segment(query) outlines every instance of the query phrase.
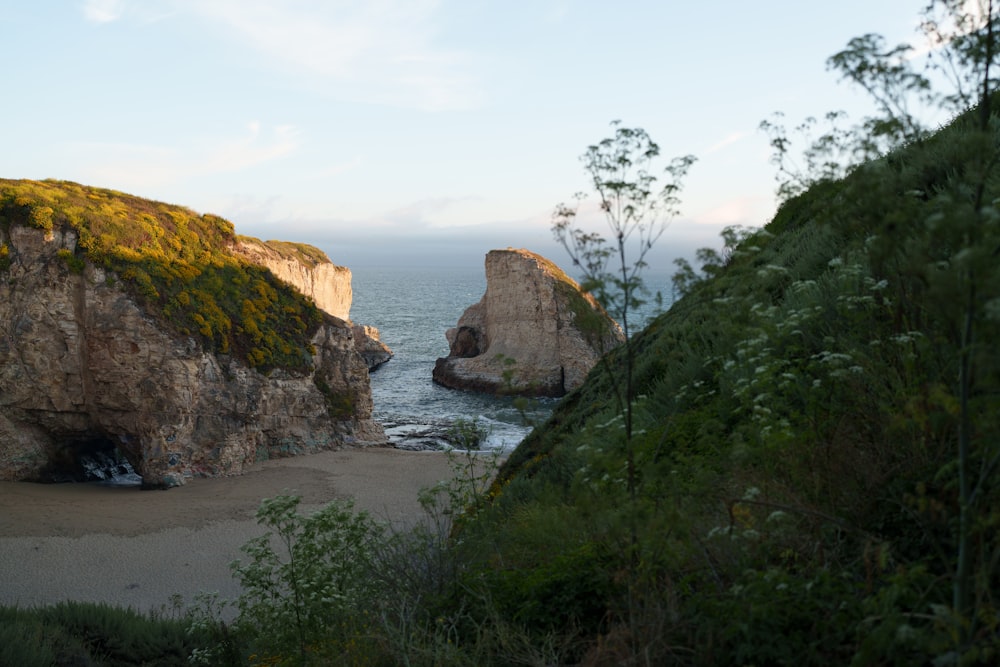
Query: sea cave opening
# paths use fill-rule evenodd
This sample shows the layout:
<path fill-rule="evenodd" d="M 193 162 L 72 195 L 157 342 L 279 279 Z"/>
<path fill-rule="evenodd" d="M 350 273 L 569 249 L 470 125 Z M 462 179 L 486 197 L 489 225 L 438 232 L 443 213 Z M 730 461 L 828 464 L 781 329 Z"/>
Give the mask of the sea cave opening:
<path fill-rule="evenodd" d="M 48 468 L 41 481 L 55 483 L 82 482 L 96 482 L 123 486 L 141 485 L 142 479 L 135 471 L 129 460 L 112 439 L 104 435 L 87 436 L 70 438 L 61 443 L 50 459 Z"/>

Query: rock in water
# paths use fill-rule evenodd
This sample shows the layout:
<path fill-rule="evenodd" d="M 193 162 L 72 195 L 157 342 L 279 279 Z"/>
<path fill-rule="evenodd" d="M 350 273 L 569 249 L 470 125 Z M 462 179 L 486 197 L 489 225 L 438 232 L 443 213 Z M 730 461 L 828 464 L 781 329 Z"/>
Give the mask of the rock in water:
<path fill-rule="evenodd" d="M 388 346 L 381 341 L 379 330 L 374 326 L 354 324 L 353 331 L 357 351 L 362 357 L 370 371 L 374 371 L 387 362 L 393 357 L 393 353 Z"/>
<path fill-rule="evenodd" d="M 73 458 L 73 448 L 111 440 L 149 488 L 181 485 L 187 477 L 237 474 L 257 460 L 353 445 L 388 444 L 382 428 L 372 418 L 372 399 L 366 365 L 357 351 L 350 323 L 319 311 L 296 310 L 293 291 L 286 292 L 265 270 L 245 271 L 231 253 L 235 240 L 231 225 L 221 219 L 104 190 L 57 182 L 0 181 L 0 480 L 43 479 L 59 461 Z M 278 304 L 292 324 L 283 332 L 256 330 L 261 317 L 251 318 L 260 303 Z M 207 289 L 216 289 L 217 304 L 228 298 L 245 312 L 228 320 L 216 311 L 191 309 L 211 297 Z M 288 363 L 259 363 L 262 355 L 274 353 L 292 361 Z M 201 275 L 203 288 L 184 281 Z M 159 271 L 161 283 L 150 282 L 153 270 Z M 190 331 L 191 321 L 205 326 Z M 112 271 L 109 266 L 138 267 Z M 201 313 L 218 317 L 209 323 Z"/>
<path fill-rule="evenodd" d="M 510 249 L 489 251 L 485 260 L 487 288 L 480 302 L 468 308 L 455 326 L 445 333 L 450 346 L 449 357 L 437 359 L 433 374 L 434 381 L 450 388 L 495 393 L 540 396 L 560 396 L 580 385 L 601 356 L 625 340 L 620 328 L 605 312 L 591 295 L 582 291 L 577 283 L 546 258 L 527 250 Z"/>

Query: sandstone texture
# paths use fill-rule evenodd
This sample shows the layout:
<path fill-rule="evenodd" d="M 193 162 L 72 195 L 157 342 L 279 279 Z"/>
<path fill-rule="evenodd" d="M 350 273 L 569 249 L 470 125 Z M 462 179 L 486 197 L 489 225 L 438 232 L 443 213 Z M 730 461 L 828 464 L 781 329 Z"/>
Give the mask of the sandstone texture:
<path fill-rule="evenodd" d="M 339 319 L 350 321 L 350 310 L 353 299 L 350 269 L 334 264 L 318 249 L 298 244 L 271 241 L 265 242 L 250 237 L 240 236 L 235 251 L 253 263 L 266 267 L 281 280 L 296 287 L 300 292 L 312 298 L 319 308 Z"/>
<path fill-rule="evenodd" d="M 0 241 L 7 249 L 8 266 L 0 271 L 0 480 L 32 480 L 44 477 L 47 470 L 95 443 L 113 443 L 150 487 L 174 487 L 190 477 L 238 474 L 249 464 L 266 458 L 355 445 L 386 444 L 386 436 L 371 416 L 372 404 L 367 367 L 357 351 L 350 324 L 327 315 L 312 338 L 312 371 L 273 370 L 266 375 L 229 356 L 208 352 L 194 339 L 165 328 L 127 294 L 119 279 L 86 260 L 81 271 L 71 271 L 58 251 L 75 250 L 78 234 L 67 226 L 48 231 L 16 224 L 0 229 Z"/>
<path fill-rule="evenodd" d="M 263 242 L 254 238 L 241 236 L 235 250 L 239 255 L 256 264 L 266 267 L 279 278 L 313 299 L 318 307 L 328 313 L 350 323 L 350 312 L 353 298 L 351 269 L 333 264 L 321 251 L 310 246 L 277 241 Z M 353 331 L 357 349 L 371 372 L 391 359 L 394 353 L 381 341 L 378 328 L 366 325 L 353 325 Z"/>
<path fill-rule="evenodd" d="M 580 290 L 579 285 L 544 257 L 526 250 L 509 249 L 489 251 L 485 260 L 487 288 L 481 300 L 466 310 L 455 327 L 445 333 L 450 346 L 449 357 L 437 359 L 433 374 L 434 381 L 450 388 L 484 392 L 540 396 L 560 396 L 580 385 L 601 356 L 624 340 L 620 328 L 603 310 L 591 295 Z"/>
<path fill-rule="evenodd" d="M 391 359 L 393 354 L 389 347 L 381 341 L 379 332 L 376 327 L 355 324 L 352 328 L 357 350 L 365 362 L 370 372 L 374 371 Z"/>

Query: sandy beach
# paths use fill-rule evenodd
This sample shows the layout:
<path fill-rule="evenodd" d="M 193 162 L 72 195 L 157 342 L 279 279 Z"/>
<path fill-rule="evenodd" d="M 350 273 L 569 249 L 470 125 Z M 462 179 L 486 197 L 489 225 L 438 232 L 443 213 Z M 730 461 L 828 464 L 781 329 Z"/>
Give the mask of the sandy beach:
<path fill-rule="evenodd" d="M 0 603 L 33 606 L 67 600 L 105 602 L 145 611 L 170 607 L 172 596 L 180 595 L 187 604 L 200 592 L 218 592 L 222 598 L 234 599 L 240 591 L 230 575 L 229 563 L 240 556 L 239 546 L 264 531 L 253 518 L 261 499 L 287 493 L 302 496 L 303 506 L 318 506 L 335 499 L 354 498 L 355 506 L 396 525 L 411 523 L 423 516 L 417 498 L 419 491 L 453 475 L 447 457 L 439 452 L 414 452 L 383 448 L 334 451 L 264 462 L 240 477 L 190 480 L 185 486 L 163 491 L 143 491 L 135 487 L 118 487 L 89 484 L 46 485 L 14 482 L 0 483 Z"/>

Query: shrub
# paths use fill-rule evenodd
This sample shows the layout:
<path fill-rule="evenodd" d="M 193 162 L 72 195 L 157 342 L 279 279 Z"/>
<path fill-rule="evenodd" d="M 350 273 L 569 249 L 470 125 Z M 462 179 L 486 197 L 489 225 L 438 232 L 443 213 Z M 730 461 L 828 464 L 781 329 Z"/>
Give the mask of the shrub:
<path fill-rule="evenodd" d="M 71 250 L 65 249 L 59 249 L 57 252 L 57 256 L 64 261 L 68 269 L 75 274 L 82 274 L 85 266 L 85 262 L 74 254 Z"/>
<path fill-rule="evenodd" d="M 232 569 L 244 591 L 236 604 L 239 611 L 237 630 L 251 639 L 251 643 L 279 661 L 289 660 L 301 664 L 318 664 L 339 654 L 366 634 L 366 626 L 370 621 L 365 613 L 377 592 L 372 574 L 374 551 L 385 530 L 364 512 L 354 512 L 351 502 L 334 502 L 308 515 L 299 513 L 300 498 L 291 496 L 279 496 L 262 502 L 257 514 L 258 523 L 270 529 L 268 533 L 247 543 L 242 549 L 248 560 L 233 562 Z"/>

